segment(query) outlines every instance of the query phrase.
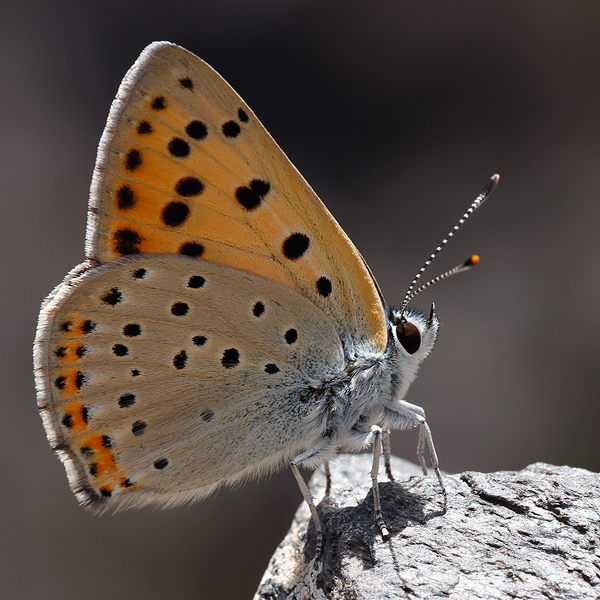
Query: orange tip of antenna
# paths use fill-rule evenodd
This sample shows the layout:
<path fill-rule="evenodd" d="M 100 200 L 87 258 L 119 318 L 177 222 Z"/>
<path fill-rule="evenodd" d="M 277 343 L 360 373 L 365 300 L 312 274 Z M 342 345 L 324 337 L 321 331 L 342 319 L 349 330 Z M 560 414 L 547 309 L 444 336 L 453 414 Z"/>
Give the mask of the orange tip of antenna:
<path fill-rule="evenodd" d="M 490 179 L 486 186 L 484 188 L 481 193 L 482 198 L 479 201 L 482 202 L 491 194 L 497 185 L 499 180 L 499 174 L 494 174 Z"/>
<path fill-rule="evenodd" d="M 473 255 L 467 259 L 464 264 L 464 266 L 473 266 L 477 264 L 481 258 L 477 255 Z"/>

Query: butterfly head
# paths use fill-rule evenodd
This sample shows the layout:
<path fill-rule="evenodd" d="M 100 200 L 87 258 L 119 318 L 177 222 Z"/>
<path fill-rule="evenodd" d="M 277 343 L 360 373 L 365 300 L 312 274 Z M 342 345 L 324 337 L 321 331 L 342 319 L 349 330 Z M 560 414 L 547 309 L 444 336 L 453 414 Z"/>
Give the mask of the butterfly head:
<path fill-rule="evenodd" d="M 431 351 L 437 337 L 439 322 L 435 309 L 435 304 L 432 303 L 429 318 L 419 311 L 414 309 L 402 309 L 391 307 L 389 311 L 389 317 L 391 333 L 396 350 L 405 358 L 413 357 L 417 362 L 421 362 Z"/>
<path fill-rule="evenodd" d="M 432 302 L 429 317 L 415 309 L 403 309 L 392 307 L 388 308 L 389 330 L 389 337 L 392 354 L 395 358 L 396 370 L 399 377 L 399 388 L 396 393 L 402 398 L 406 393 L 410 385 L 416 376 L 420 364 L 431 351 L 436 341 L 439 327 L 439 320 L 435 311 L 435 306 Z"/>

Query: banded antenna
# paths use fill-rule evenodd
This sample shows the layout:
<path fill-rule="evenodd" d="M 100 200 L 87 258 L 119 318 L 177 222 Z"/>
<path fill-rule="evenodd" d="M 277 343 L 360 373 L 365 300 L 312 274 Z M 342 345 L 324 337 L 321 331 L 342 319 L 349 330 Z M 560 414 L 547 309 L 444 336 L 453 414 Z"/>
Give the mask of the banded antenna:
<path fill-rule="evenodd" d="M 478 255 L 473 255 L 461 264 L 429 281 L 414 291 L 414 287 L 426 269 L 441 250 L 477 208 L 479 208 L 494 190 L 499 180 L 499 174 L 494 174 L 490 180 L 465 213 L 449 233 L 438 246 L 421 268 L 412 281 L 406 293 L 401 307 L 400 318 L 402 319 L 404 313 L 409 303 L 414 297 L 425 289 L 442 280 L 452 275 L 468 270 L 480 261 Z"/>

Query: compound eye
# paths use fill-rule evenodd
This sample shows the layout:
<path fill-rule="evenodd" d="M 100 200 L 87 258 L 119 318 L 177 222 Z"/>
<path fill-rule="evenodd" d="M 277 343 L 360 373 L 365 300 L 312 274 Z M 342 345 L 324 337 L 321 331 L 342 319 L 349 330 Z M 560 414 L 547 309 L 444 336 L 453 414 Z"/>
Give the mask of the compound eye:
<path fill-rule="evenodd" d="M 401 344 L 406 351 L 408 353 L 412 355 L 419 350 L 421 343 L 421 335 L 417 327 L 413 324 L 405 321 L 402 321 L 396 325 L 396 331 L 398 339 Z"/>

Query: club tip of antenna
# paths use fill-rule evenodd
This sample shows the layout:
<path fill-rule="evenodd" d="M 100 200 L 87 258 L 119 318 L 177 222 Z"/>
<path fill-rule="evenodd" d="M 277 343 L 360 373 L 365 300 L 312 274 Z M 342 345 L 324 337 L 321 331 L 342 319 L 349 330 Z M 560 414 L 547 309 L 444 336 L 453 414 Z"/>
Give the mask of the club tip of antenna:
<path fill-rule="evenodd" d="M 490 179 L 488 183 L 485 187 L 482 193 L 487 198 L 493 191 L 497 185 L 499 181 L 499 176 L 498 174 L 494 174 Z"/>
<path fill-rule="evenodd" d="M 480 260 L 479 256 L 475 254 L 471 256 L 465 261 L 464 266 L 473 266 L 477 264 Z"/>

